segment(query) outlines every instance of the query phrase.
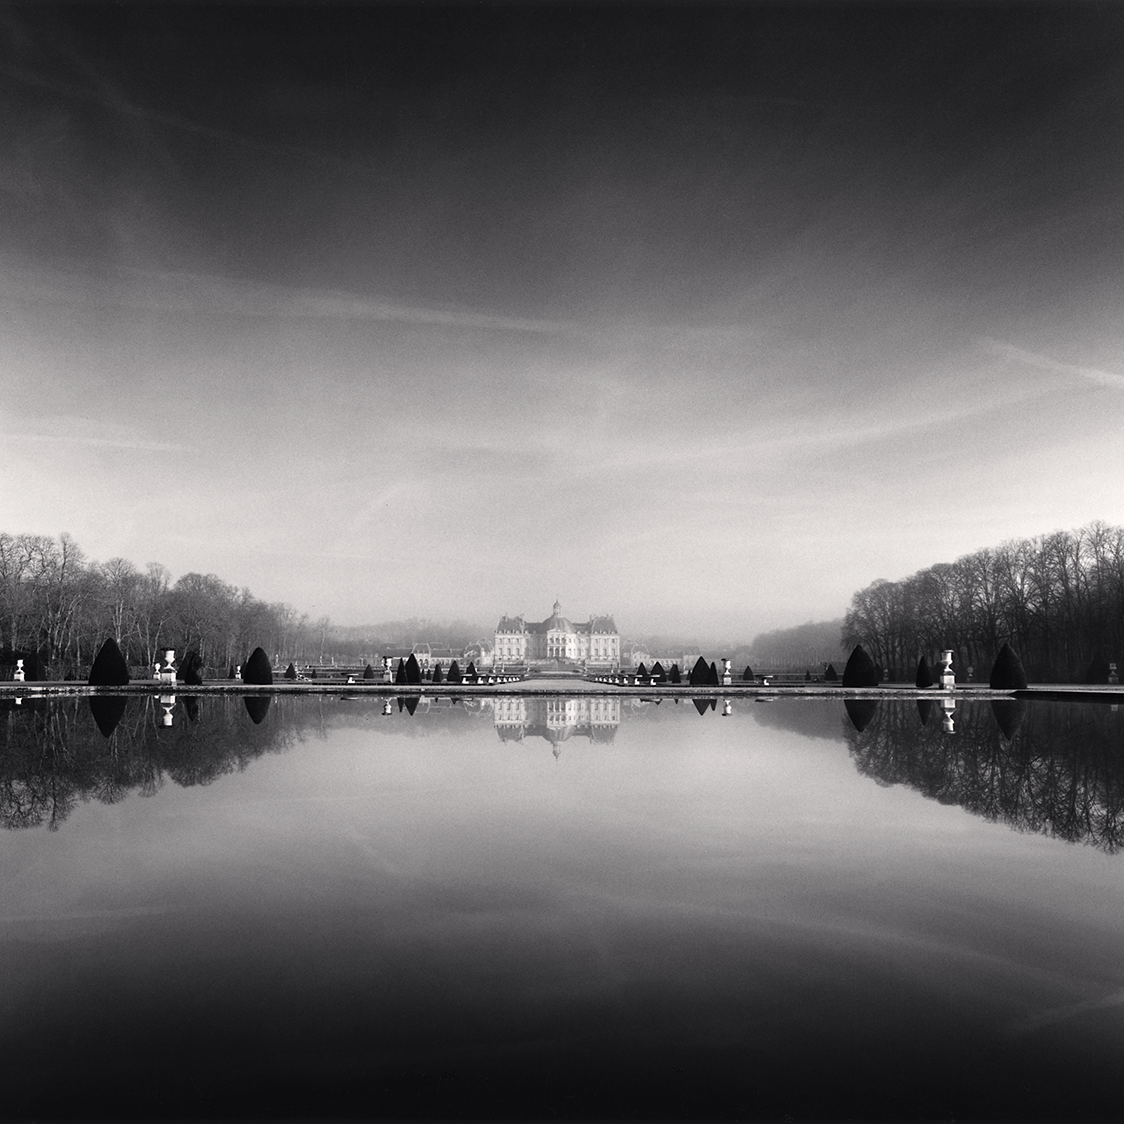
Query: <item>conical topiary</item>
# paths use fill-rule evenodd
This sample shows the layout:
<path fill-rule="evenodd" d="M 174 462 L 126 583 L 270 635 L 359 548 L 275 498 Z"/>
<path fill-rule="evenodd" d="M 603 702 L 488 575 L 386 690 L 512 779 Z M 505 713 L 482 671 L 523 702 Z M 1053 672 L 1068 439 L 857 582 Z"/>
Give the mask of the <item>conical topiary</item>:
<path fill-rule="evenodd" d="M 839 676 L 832 663 L 829 663 L 824 674 L 824 682 L 834 682 L 838 681 Z"/>
<path fill-rule="evenodd" d="M 237 678 L 237 673 L 235 668 L 233 664 L 231 664 L 228 669 L 227 678 L 233 680 Z"/>
<path fill-rule="evenodd" d="M 190 649 L 185 656 L 179 672 L 179 677 L 184 684 L 190 686 L 200 686 L 203 682 L 203 665 L 199 652 L 194 649 Z"/>
<path fill-rule="evenodd" d="M 1028 684 L 1025 671 L 1018 655 L 1006 641 L 998 653 L 990 674 L 989 685 L 993 690 L 1019 690 L 1026 689 Z"/>
<path fill-rule="evenodd" d="M 648 673 L 645 665 L 643 661 L 641 661 L 636 670 L 637 676 L 642 677 L 647 677 Z"/>
<path fill-rule="evenodd" d="M 111 637 L 106 639 L 94 660 L 88 681 L 90 686 L 119 686 L 128 684 L 130 680 L 127 664 L 115 639 Z"/>
<path fill-rule="evenodd" d="M 666 673 L 660 661 L 656 661 L 651 670 L 651 677 L 658 682 L 663 682 L 666 678 Z"/>
<path fill-rule="evenodd" d="M 1102 652 L 1097 652 L 1093 657 L 1085 674 L 1084 683 L 1088 685 L 1107 685 L 1109 681 L 1110 670 L 1109 663 Z"/>
<path fill-rule="evenodd" d="M 373 667 L 370 663 L 367 663 L 364 669 L 363 676 L 363 680 L 373 680 L 375 677 L 375 673 Z"/>
<path fill-rule="evenodd" d="M 476 681 L 478 677 L 477 669 L 475 667 L 474 661 L 470 661 L 465 673 L 465 680 L 471 683 Z"/>
<path fill-rule="evenodd" d="M 422 680 L 420 666 L 415 654 L 411 653 L 405 663 L 405 680 L 406 684 L 420 684 Z"/>
<path fill-rule="evenodd" d="M 272 667 L 268 658 L 261 647 L 256 647 L 242 667 L 241 677 L 244 683 L 256 685 L 271 685 L 273 681 Z"/>
<path fill-rule="evenodd" d="M 297 679 L 297 671 L 293 662 L 290 662 L 284 673 L 284 679 L 294 681 Z"/>
<path fill-rule="evenodd" d="M 440 663 L 439 662 L 434 665 L 432 680 L 433 684 L 440 684 L 443 680 L 443 675 Z"/>
<path fill-rule="evenodd" d="M 877 670 L 871 658 L 861 645 L 857 645 L 851 654 L 845 668 L 842 680 L 842 687 L 858 688 L 878 686 L 879 682 Z"/>
<path fill-rule="evenodd" d="M 708 685 L 709 681 L 709 668 L 702 656 L 699 656 L 689 675 L 689 685 Z"/>
<path fill-rule="evenodd" d="M 935 681 L 931 666 L 928 661 L 927 656 L 923 654 L 920 658 L 917 666 L 915 682 L 916 687 L 920 689 L 928 688 L 934 685 Z"/>
<path fill-rule="evenodd" d="M 406 676 L 405 661 L 400 658 L 398 666 L 396 670 L 394 681 L 396 685 L 404 685 L 406 682 Z"/>
<path fill-rule="evenodd" d="M 450 666 L 447 679 L 447 682 L 451 684 L 458 684 L 462 682 L 462 674 L 459 667 L 458 661 L 453 660 Z"/>
<path fill-rule="evenodd" d="M 681 682 L 681 673 L 678 664 L 674 663 L 669 673 L 669 682 L 674 685 L 679 685 Z"/>
<path fill-rule="evenodd" d="M 720 684 L 719 673 L 715 662 L 710 663 L 708 675 L 708 684 L 716 686 Z"/>
<path fill-rule="evenodd" d="M 743 681 L 748 682 L 753 682 L 755 678 L 752 668 L 747 664 L 743 673 Z"/>

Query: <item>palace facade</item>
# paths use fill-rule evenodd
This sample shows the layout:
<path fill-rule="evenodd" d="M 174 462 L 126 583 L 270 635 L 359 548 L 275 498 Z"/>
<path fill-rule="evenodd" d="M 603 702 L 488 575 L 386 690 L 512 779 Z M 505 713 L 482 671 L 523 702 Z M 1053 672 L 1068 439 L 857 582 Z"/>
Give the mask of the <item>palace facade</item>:
<path fill-rule="evenodd" d="M 503 617 L 496 628 L 493 652 L 494 667 L 518 665 L 559 665 L 566 664 L 605 667 L 619 666 L 621 661 L 621 641 L 612 616 L 596 616 L 584 623 L 573 623 L 562 615 L 560 603 L 555 601 L 551 616 L 542 622 L 528 622 L 522 617 Z"/>

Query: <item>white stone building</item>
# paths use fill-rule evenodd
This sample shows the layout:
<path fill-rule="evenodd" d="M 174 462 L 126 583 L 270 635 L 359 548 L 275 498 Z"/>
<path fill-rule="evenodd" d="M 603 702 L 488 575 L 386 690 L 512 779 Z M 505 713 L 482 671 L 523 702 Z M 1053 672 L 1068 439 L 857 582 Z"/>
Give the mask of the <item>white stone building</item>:
<path fill-rule="evenodd" d="M 496 667 L 524 665 L 553 666 L 569 665 L 603 667 L 620 666 L 622 641 L 611 616 L 596 616 L 583 623 L 573 623 L 562 615 L 560 603 L 555 601 L 552 616 L 541 622 L 528 622 L 522 616 L 502 618 L 495 631 L 493 662 Z"/>

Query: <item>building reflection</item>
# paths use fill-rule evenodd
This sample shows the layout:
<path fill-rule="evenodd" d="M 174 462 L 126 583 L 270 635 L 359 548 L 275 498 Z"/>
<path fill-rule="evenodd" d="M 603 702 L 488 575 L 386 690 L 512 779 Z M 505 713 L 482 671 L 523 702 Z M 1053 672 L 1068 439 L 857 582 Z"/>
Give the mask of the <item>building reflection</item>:
<path fill-rule="evenodd" d="M 575 736 L 585 737 L 592 742 L 605 743 L 613 740 L 620 725 L 621 717 L 620 699 L 615 697 L 532 697 L 512 695 L 490 698 L 496 731 L 501 741 L 521 741 L 529 737 L 542 737 L 556 747 Z"/>

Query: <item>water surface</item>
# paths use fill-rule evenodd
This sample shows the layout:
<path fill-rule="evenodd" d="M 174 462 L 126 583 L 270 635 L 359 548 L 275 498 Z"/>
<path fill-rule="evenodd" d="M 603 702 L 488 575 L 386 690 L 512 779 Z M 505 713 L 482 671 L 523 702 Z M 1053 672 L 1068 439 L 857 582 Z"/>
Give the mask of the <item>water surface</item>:
<path fill-rule="evenodd" d="M 954 712 L 890 699 L 856 711 L 835 700 L 735 701 L 730 708 L 623 699 L 422 700 L 420 705 L 326 696 L 264 700 L 179 696 L 174 703 L 130 697 L 115 718 L 84 699 L 7 703 L 0 713 L 0 936 L 6 968 L 0 1028 L 6 1114 L 108 1116 L 910 1117 L 1115 1116 L 1124 1024 L 1124 871 L 1117 853 L 1124 802 L 1124 715 L 1106 705 L 960 703 Z"/>

